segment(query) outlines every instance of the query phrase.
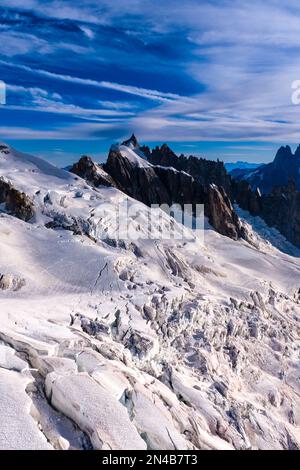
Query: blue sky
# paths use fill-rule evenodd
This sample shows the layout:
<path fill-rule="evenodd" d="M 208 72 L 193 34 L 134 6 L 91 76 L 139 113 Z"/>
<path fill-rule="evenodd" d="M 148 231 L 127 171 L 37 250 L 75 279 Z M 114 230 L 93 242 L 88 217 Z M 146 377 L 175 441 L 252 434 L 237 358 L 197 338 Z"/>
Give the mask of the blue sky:
<path fill-rule="evenodd" d="M 0 79 L 7 84 L 7 104 L 0 106 L 0 139 L 10 143 L 19 149 L 41 155 L 59 164 L 68 164 L 83 154 L 89 154 L 98 160 L 104 160 L 111 143 L 124 139 L 134 131 L 141 142 L 151 146 L 167 142 L 175 151 L 232 161 L 238 160 L 265 161 L 272 159 L 278 146 L 287 143 L 293 146 L 300 142 L 300 106 L 293 105 L 291 99 L 291 83 L 300 78 L 300 4 L 295 0 L 281 1 L 187 0 L 84 0 L 80 2 L 55 0 L 0 0 Z"/>

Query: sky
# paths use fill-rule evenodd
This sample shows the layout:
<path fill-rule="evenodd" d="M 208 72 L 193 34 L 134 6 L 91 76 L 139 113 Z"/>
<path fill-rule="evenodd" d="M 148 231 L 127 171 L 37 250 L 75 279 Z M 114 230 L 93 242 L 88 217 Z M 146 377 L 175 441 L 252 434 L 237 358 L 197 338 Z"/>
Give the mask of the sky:
<path fill-rule="evenodd" d="M 238 1 L 234 0 L 100 0 L 0 0 L 0 80 L 6 84 L 6 104 L 0 104 L 0 139 L 23 151 L 39 155 L 59 165 L 69 164 L 83 154 L 90 155 L 99 161 L 104 161 L 111 144 L 126 139 L 133 131 L 141 143 L 153 146 L 167 142 L 177 152 L 227 161 L 245 160 L 253 162 L 266 162 L 272 160 L 279 145 L 296 146 L 300 141 L 300 106 L 292 103 L 292 83 L 300 78 L 300 3 L 293 0 Z"/>

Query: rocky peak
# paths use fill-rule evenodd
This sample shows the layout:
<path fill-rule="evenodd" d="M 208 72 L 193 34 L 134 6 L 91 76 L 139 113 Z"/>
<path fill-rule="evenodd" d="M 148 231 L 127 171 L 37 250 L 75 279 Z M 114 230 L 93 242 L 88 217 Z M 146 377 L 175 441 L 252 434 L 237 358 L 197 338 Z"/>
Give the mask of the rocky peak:
<path fill-rule="evenodd" d="M 287 186 L 290 180 L 294 181 L 299 192 L 300 189 L 300 145 L 297 149 L 294 154 L 289 146 L 283 146 L 279 148 L 273 161 L 254 170 L 251 169 L 243 172 L 242 174 L 237 173 L 235 176 L 232 172 L 232 177 L 236 180 L 246 180 L 250 185 L 253 191 L 258 186 L 263 194 L 271 194 L 275 187 Z"/>
<path fill-rule="evenodd" d="M 133 149 L 137 149 L 141 147 L 140 146 L 136 137 L 134 133 L 133 133 L 129 139 L 124 141 L 124 142 L 121 144 Z"/>
<path fill-rule="evenodd" d="M 176 165 L 178 160 L 177 156 L 167 144 L 166 143 L 159 147 L 158 146 L 153 149 L 151 153 L 148 157 L 148 159 L 152 164 L 164 166 L 172 166 L 178 169 Z"/>
<path fill-rule="evenodd" d="M 212 161 L 196 157 L 192 155 L 188 157 L 184 155 L 177 156 L 167 144 L 163 144 L 161 147 L 157 147 L 150 151 L 148 147 L 143 147 L 142 149 L 148 160 L 151 164 L 174 168 L 179 171 L 183 171 L 193 176 L 195 180 L 205 186 L 212 184 L 223 187 L 227 193 L 230 193 L 231 180 L 222 161 Z"/>
<path fill-rule="evenodd" d="M 283 146 L 278 150 L 274 160 L 274 166 L 278 166 L 285 165 L 291 161 L 294 157 L 291 150 L 290 146 L 286 145 L 288 146 Z"/>
<path fill-rule="evenodd" d="M 115 182 L 113 180 L 110 175 L 107 174 L 101 166 L 93 162 L 93 160 L 88 156 L 82 156 L 78 162 L 74 164 L 70 171 L 84 179 L 96 187 L 101 186 L 115 186 Z"/>
<path fill-rule="evenodd" d="M 223 189 L 214 185 L 203 185 L 191 175 L 184 171 L 180 171 L 165 165 L 139 165 L 134 159 L 122 154 L 119 147 L 115 146 L 111 148 L 107 162 L 104 167 L 105 171 L 109 173 L 120 189 L 130 196 L 140 201 L 149 206 L 153 204 L 166 204 L 171 205 L 174 203 L 184 206 L 184 204 L 204 204 L 204 208 L 205 214 L 213 227 L 220 233 L 234 239 L 237 239 L 244 236 L 242 225 L 232 206 L 229 198 Z M 166 145 L 157 150 L 160 152 L 163 147 L 167 153 L 172 152 L 176 159 L 178 158 Z"/>
<path fill-rule="evenodd" d="M 104 169 L 116 183 L 117 187 L 130 196 L 148 205 L 155 204 L 169 203 L 170 202 L 166 191 L 156 174 L 152 166 L 145 161 L 145 165 L 139 164 L 140 161 L 143 162 L 137 154 L 136 159 L 132 158 L 128 158 L 128 155 L 123 156 L 118 146 L 112 146 L 106 163 Z"/>
<path fill-rule="evenodd" d="M 300 165 L 300 146 L 299 144 L 296 150 L 294 155 Z"/>

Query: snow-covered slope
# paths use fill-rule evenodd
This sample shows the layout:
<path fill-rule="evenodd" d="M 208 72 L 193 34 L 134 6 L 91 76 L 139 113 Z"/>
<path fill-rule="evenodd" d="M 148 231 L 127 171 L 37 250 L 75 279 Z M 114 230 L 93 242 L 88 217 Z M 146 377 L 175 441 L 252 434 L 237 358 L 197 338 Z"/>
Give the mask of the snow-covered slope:
<path fill-rule="evenodd" d="M 115 188 L 92 188 L 83 180 L 40 160 L 8 149 L 0 154 L 0 175 L 33 199 L 36 215 L 28 224 L 4 212 L 0 214 L 0 399 L 1 407 L 0 448 L 34 448 L 161 449 L 300 448 L 299 362 L 300 288 L 300 259 L 283 253 L 253 233 L 254 245 L 220 236 L 207 225 L 204 242 L 186 231 L 184 240 L 147 238 L 146 222 L 150 209 L 126 196 Z M 128 200 L 128 205 L 138 204 L 138 214 L 129 215 L 132 240 L 117 239 L 111 224 L 116 207 Z M 183 228 L 157 209 L 163 226 L 172 225 L 174 233 L 180 233 Z M 140 158 L 134 151 L 125 149 L 129 158 Z"/>
<path fill-rule="evenodd" d="M 140 167 L 146 168 L 147 167 L 151 167 L 151 164 L 144 158 L 140 155 L 137 153 L 139 152 L 129 147 L 124 145 L 121 145 L 116 148 L 120 151 L 120 152 L 122 156 L 126 158 L 131 162 Z"/>

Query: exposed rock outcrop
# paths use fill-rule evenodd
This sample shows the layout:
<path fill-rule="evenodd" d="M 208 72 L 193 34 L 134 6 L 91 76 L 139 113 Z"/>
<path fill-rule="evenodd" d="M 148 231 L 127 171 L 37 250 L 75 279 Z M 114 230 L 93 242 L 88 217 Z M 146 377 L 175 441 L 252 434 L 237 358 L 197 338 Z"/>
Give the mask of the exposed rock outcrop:
<path fill-rule="evenodd" d="M 207 194 L 206 213 L 212 226 L 214 227 L 216 231 L 233 239 L 245 238 L 246 236 L 243 226 L 240 221 L 239 218 L 233 209 L 230 199 L 226 194 L 223 188 L 219 188 L 211 184 L 207 191 Z"/>
<path fill-rule="evenodd" d="M 295 184 L 291 181 L 287 186 L 281 187 L 275 187 L 270 194 L 261 194 L 257 188 L 254 192 L 246 181 L 234 182 L 234 196 L 236 201 L 242 209 L 249 211 L 251 215 L 260 216 L 269 226 L 277 228 L 286 238 L 296 246 L 300 247 L 300 193 L 296 188 Z"/>
<path fill-rule="evenodd" d="M 263 194 L 270 194 L 274 188 L 288 185 L 289 181 L 294 180 L 297 189 L 300 190 L 300 145 L 297 149 L 294 154 L 289 146 L 282 147 L 278 151 L 275 157 L 274 161 L 262 166 L 255 170 L 251 169 L 240 172 L 233 172 L 232 175 L 235 179 L 240 181 L 246 179 L 253 191 L 258 187 Z"/>
<path fill-rule="evenodd" d="M 0 178 L 0 204 L 5 204 L 5 210 L 21 220 L 28 221 L 34 216 L 34 205 L 29 196 L 13 187 L 12 184 L 6 181 L 2 178 Z"/>
<path fill-rule="evenodd" d="M 0 272 L 0 290 L 8 290 L 17 291 L 24 287 L 26 283 L 24 279 L 10 273 L 8 274 L 1 274 Z"/>
<path fill-rule="evenodd" d="M 73 165 L 70 171 L 75 174 L 81 177 L 91 184 L 96 187 L 103 186 L 116 186 L 116 185 L 111 176 L 107 174 L 99 164 L 94 163 L 90 157 L 86 156 L 82 156 L 78 162 Z"/>
<path fill-rule="evenodd" d="M 6 145 L 0 144 L 0 153 L 7 155 L 9 154 L 9 147 Z"/>
<path fill-rule="evenodd" d="M 133 133 L 129 139 L 124 141 L 124 142 L 121 144 L 134 149 L 139 149 L 140 147 L 140 146 L 136 137 L 134 133 Z"/>
<path fill-rule="evenodd" d="M 241 208 L 248 211 L 253 215 L 259 215 L 261 211 L 261 200 L 262 200 L 260 191 L 257 189 L 254 191 L 252 190 L 250 184 L 244 180 L 239 182 L 233 181 L 232 185 L 233 191 L 233 196 L 234 200 L 238 203 Z"/>
<path fill-rule="evenodd" d="M 201 183 L 191 175 L 184 171 L 179 171 L 171 167 L 166 167 L 159 165 L 153 165 L 146 162 L 142 157 L 136 156 L 134 160 L 122 150 L 123 147 L 113 146 L 110 151 L 107 162 L 104 167 L 105 171 L 109 173 L 120 189 L 130 196 L 148 205 L 159 204 L 178 204 L 183 207 L 184 204 L 203 204 L 205 213 L 213 227 L 220 233 L 235 239 L 244 236 L 244 231 L 238 217 L 234 211 L 229 198 L 226 194 L 224 189 L 211 184 L 205 185 Z M 135 146 L 139 145 L 134 142 Z M 128 141 L 132 142 L 132 138 Z"/>
<path fill-rule="evenodd" d="M 196 181 L 204 185 L 215 184 L 218 186 L 223 187 L 228 194 L 230 192 L 231 182 L 223 162 L 219 161 L 213 161 L 193 156 L 187 157 L 183 155 L 178 156 L 171 150 L 167 144 L 165 144 L 160 147 L 155 147 L 152 151 L 147 147 L 141 147 L 141 149 L 145 154 L 149 162 L 155 165 L 159 165 L 168 167 L 172 167 L 180 171 L 184 171 L 193 176 Z"/>
<path fill-rule="evenodd" d="M 139 166 L 128 158 L 124 157 L 117 146 L 113 146 L 109 153 L 108 159 L 104 167 L 105 171 L 114 179 L 120 189 L 130 196 L 148 205 L 155 204 L 171 203 L 171 198 L 163 184 L 160 180 L 154 169 L 151 165 Z"/>

